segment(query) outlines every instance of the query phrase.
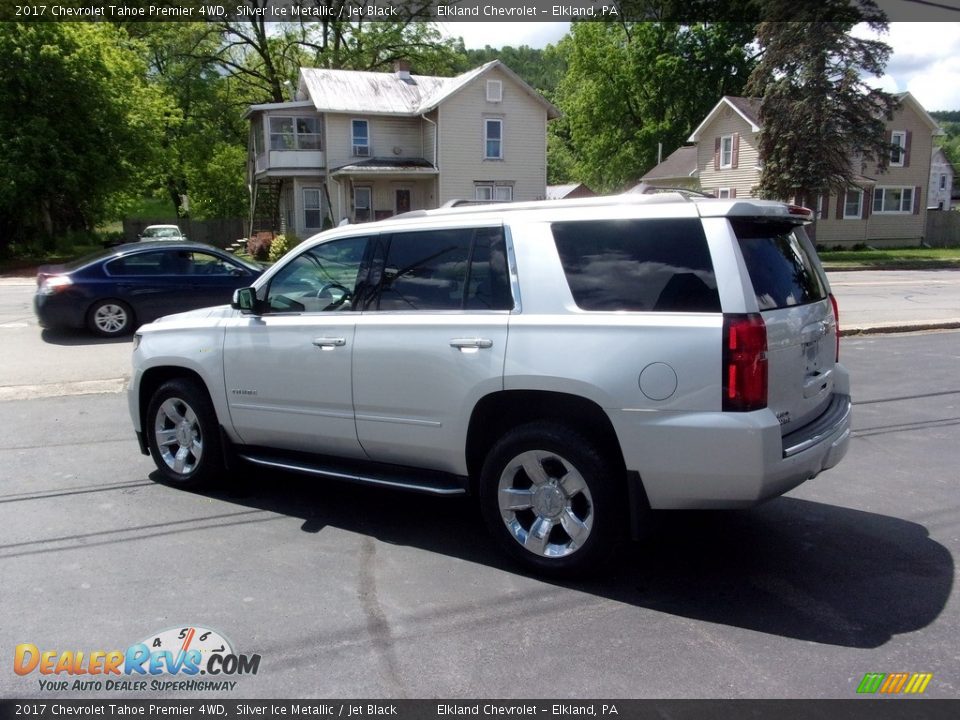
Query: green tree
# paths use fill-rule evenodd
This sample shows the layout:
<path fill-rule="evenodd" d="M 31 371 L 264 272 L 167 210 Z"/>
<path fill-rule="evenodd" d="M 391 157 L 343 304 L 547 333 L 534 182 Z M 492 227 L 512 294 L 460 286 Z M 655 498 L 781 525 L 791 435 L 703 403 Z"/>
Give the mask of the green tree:
<path fill-rule="evenodd" d="M 749 45 L 753 37 L 753 26 L 745 23 L 702 23 L 690 25 L 660 22 L 614 23 L 575 23 L 569 36 L 558 45 L 569 67 L 557 90 L 556 103 L 566 116 L 562 121 L 552 123 L 551 136 L 556 144 L 553 158 L 564 145 L 573 161 L 572 177 L 564 179 L 583 181 L 598 191 L 611 191 L 631 183 L 656 164 L 660 145 L 664 156 L 683 144 L 691 132 L 721 96 L 740 94 L 753 66 Z"/>
<path fill-rule="evenodd" d="M 244 114 L 251 100 L 245 85 L 234 76 L 224 72 L 209 56 L 221 48 L 221 36 L 204 23 L 141 23 L 128 29 L 139 36 L 145 49 L 149 80 L 164 97 L 167 108 L 163 129 L 162 148 L 148 192 L 168 199 L 175 213 L 199 218 L 216 217 L 238 217 L 246 214 L 245 157 L 248 129 Z M 189 198 L 189 211 L 181 203 L 183 197 Z"/>
<path fill-rule="evenodd" d="M 763 54 L 750 79 L 747 91 L 762 98 L 760 113 L 763 128 L 759 138 L 759 151 L 763 164 L 758 192 L 766 198 L 787 199 L 795 196 L 810 197 L 840 191 L 855 182 L 854 176 L 864 170 L 866 162 L 875 162 L 882 172 L 888 165 L 892 147 L 885 135 L 885 123 L 899 103 L 894 96 L 865 84 L 866 75 L 882 75 L 891 50 L 884 42 L 851 36 L 852 27 L 864 21 L 876 32 L 888 29 L 884 14 L 867 0 L 858 7 L 843 0 L 829 0 L 810 6 L 785 0 L 770 0 L 768 10 L 773 18 L 791 18 L 792 22 L 762 22 L 757 27 L 757 39 Z M 851 159 L 858 156 L 863 160 L 854 167 Z"/>
<path fill-rule="evenodd" d="M 118 196 L 139 185 L 157 157 L 159 126 L 166 111 L 157 93 L 145 80 L 145 69 L 136 46 L 123 30 L 105 23 L 0 23 L 0 135 L 3 139 L 3 150 L 0 154 L 0 250 L 13 242 L 33 242 L 74 230 L 91 230 L 109 211 Z"/>

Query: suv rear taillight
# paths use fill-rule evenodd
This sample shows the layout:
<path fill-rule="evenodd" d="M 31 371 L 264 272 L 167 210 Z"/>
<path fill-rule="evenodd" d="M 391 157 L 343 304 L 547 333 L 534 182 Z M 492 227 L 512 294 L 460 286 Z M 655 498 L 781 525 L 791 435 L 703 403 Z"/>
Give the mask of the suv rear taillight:
<path fill-rule="evenodd" d="M 836 343 L 835 354 L 835 362 L 839 362 L 840 336 L 839 310 L 837 301 L 834 295 L 830 292 L 829 297 L 831 302 L 833 314 L 835 322 Z"/>
<path fill-rule="evenodd" d="M 761 409 L 767 406 L 768 374 L 766 325 L 760 314 L 725 314 L 723 330 L 723 410 L 742 412 Z"/>

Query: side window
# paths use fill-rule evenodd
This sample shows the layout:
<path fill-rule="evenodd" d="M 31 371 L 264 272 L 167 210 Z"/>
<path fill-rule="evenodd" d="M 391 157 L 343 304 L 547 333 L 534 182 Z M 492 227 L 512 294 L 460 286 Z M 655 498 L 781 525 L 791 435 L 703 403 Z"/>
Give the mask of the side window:
<path fill-rule="evenodd" d="M 210 253 L 202 252 L 193 252 L 191 255 L 191 273 L 195 275 L 228 276 L 237 276 L 246 274 L 246 271 L 226 259 Z"/>
<path fill-rule="evenodd" d="M 575 303 L 583 310 L 606 311 L 720 312 L 717 284 L 707 243 L 699 219 L 651 219 L 637 220 L 582 221 L 553 223 L 552 230 L 563 268 Z"/>
<path fill-rule="evenodd" d="M 159 250 L 157 251 L 135 253 L 118 258 L 107 264 L 106 269 L 111 276 L 152 276 L 184 273 L 189 263 L 189 253 L 182 251 Z"/>
<path fill-rule="evenodd" d="M 285 265 L 270 282 L 266 299 L 271 310 L 278 312 L 305 312 L 346 311 L 352 308 L 363 259 L 369 237 L 354 237 L 331 241 L 304 251 Z"/>
<path fill-rule="evenodd" d="M 505 241 L 502 227 L 476 229 L 463 308 L 470 310 L 509 310 L 513 308 Z"/>
<path fill-rule="evenodd" d="M 382 274 L 379 295 L 379 310 L 448 310 L 461 308 L 466 277 L 472 230 L 454 229 L 396 234 L 391 237 Z"/>
<path fill-rule="evenodd" d="M 745 220 L 731 220 L 761 311 L 769 310 L 820 301 L 827 297 L 827 292 L 815 267 L 815 252 L 805 237 L 804 228 L 785 223 Z"/>
<path fill-rule="evenodd" d="M 374 261 L 378 281 L 367 307 L 383 311 L 412 310 L 510 310 L 513 306 L 502 226 L 483 228 L 464 228 L 395 234 L 384 244 L 382 262 Z"/>

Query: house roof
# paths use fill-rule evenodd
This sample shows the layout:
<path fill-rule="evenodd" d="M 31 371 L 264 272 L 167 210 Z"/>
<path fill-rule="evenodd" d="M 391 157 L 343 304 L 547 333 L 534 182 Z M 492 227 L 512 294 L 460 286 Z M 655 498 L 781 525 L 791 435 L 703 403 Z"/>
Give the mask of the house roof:
<path fill-rule="evenodd" d="M 760 99 L 732 96 L 724 96 L 714 107 L 706 117 L 688 138 L 688 142 L 698 142 L 705 127 L 712 123 L 724 109 L 731 109 L 749 124 L 752 132 L 758 132 L 761 127 L 759 117 Z"/>
<path fill-rule="evenodd" d="M 437 174 L 438 170 L 428 161 L 422 158 L 401 158 L 375 157 L 350 163 L 331 170 L 332 175 L 362 175 L 371 173 L 384 174 Z"/>
<path fill-rule="evenodd" d="M 752 132 L 757 132 L 761 130 L 760 111 L 761 98 L 730 96 L 724 96 L 688 138 L 688 142 L 698 142 L 705 127 L 715 120 L 719 113 L 725 108 L 730 108 L 749 124 Z M 941 135 L 945 134 L 936 122 L 910 92 L 896 94 L 897 99 L 904 105 L 909 105 L 932 130 L 934 135 Z"/>
<path fill-rule="evenodd" d="M 499 60 L 494 60 L 453 78 L 417 75 L 402 76 L 396 73 L 301 68 L 298 97 L 309 98 L 318 111 L 327 112 L 414 116 L 429 112 L 477 79 L 497 68 L 518 84 L 523 91 L 546 109 L 548 118 L 558 118 L 561 112 Z"/>
<path fill-rule="evenodd" d="M 910 105 L 921 118 L 932 130 L 934 136 L 945 135 L 944 131 L 913 95 L 909 91 L 897 94 L 897 98 L 904 104 Z"/>
<path fill-rule="evenodd" d="M 647 183 L 651 181 L 693 177 L 697 170 L 697 147 L 692 145 L 678 148 L 659 164 L 642 176 L 641 181 Z"/>
<path fill-rule="evenodd" d="M 572 193 L 578 192 L 583 194 L 583 196 L 591 195 L 595 195 L 594 191 L 582 183 L 569 183 L 569 184 L 547 185 L 545 199 L 552 200 L 557 200 L 570 197 Z"/>

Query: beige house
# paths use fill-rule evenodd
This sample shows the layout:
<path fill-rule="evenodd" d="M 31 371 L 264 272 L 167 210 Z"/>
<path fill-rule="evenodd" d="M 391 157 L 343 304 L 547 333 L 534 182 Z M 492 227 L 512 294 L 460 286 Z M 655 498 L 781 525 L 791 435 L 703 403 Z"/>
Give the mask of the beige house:
<path fill-rule="evenodd" d="M 887 140 L 899 148 L 892 151 L 889 168 L 881 174 L 876 166 L 853 158 L 857 181 L 842 194 L 803 201 L 816 207 L 818 221 L 812 231 L 820 244 L 914 244 L 923 239 L 929 190 L 933 137 L 941 133 L 937 124 L 909 92 L 899 95 L 901 105 L 887 125 Z M 753 197 L 760 178 L 761 162 L 758 149 L 760 99 L 724 96 L 688 138 L 693 147 L 681 148 L 679 157 L 670 156 L 664 163 L 644 176 L 645 182 L 678 181 L 686 173 L 696 178 L 698 189 L 718 197 L 733 198 Z M 693 151 L 696 159 L 692 166 Z"/>
<path fill-rule="evenodd" d="M 383 73 L 303 68 L 294 101 L 250 106 L 247 115 L 250 121 L 248 175 L 251 199 L 251 233 L 260 230 L 294 231 L 301 239 L 342 222 L 365 222 L 412 210 L 434 208 L 454 200 L 533 200 L 546 198 L 546 125 L 561 113 L 505 65 L 496 60 L 454 78 L 412 75 L 407 65 L 398 62 L 394 73 Z"/>

